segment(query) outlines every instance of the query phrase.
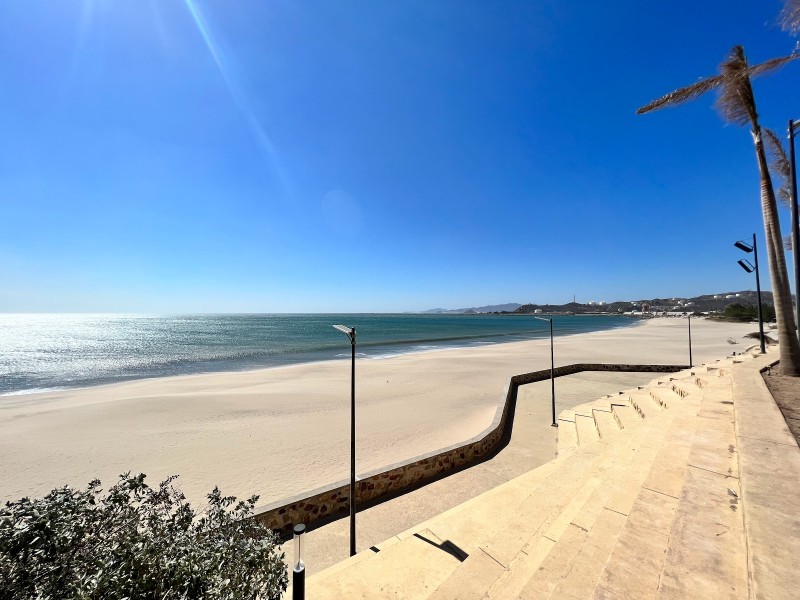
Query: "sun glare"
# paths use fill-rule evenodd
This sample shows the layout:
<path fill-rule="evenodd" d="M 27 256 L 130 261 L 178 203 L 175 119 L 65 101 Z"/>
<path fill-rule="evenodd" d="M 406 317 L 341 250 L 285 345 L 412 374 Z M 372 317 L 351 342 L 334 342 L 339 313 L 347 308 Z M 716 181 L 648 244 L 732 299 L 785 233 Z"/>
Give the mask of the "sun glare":
<path fill-rule="evenodd" d="M 278 159 L 274 145 L 255 114 L 251 109 L 243 93 L 233 80 L 226 66 L 226 61 L 221 50 L 215 40 L 200 10 L 194 0 L 184 0 L 188 10 L 231 96 L 236 107 L 243 117 L 271 170 L 277 178 L 283 190 L 287 190 L 287 180 Z"/>

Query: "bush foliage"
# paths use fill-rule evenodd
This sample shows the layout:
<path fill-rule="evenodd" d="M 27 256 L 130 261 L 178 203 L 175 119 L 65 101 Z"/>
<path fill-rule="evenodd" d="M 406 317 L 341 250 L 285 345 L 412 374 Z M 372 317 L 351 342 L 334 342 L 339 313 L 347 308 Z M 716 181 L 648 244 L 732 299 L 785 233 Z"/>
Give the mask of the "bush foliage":
<path fill-rule="evenodd" d="M 224 497 L 217 488 L 209 493 L 207 509 L 198 515 L 173 484 L 175 477 L 168 478 L 156 488 L 146 485 L 144 474 L 132 475 L 120 475 L 119 481 L 103 495 L 99 481 L 92 481 L 84 491 L 65 487 L 54 490 L 43 498 L 8 502 L 0 511 L 0 599 L 40 598 L 45 599 L 238 599 L 279 598 L 286 588 L 288 580 L 282 554 L 276 552 L 277 537 L 268 529 L 250 517 L 258 497 L 236 503 L 235 497 Z"/>
<path fill-rule="evenodd" d="M 758 318 L 758 314 L 757 307 L 749 304 L 746 305 L 735 303 L 726 307 L 723 315 L 726 319 L 744 321 L 750 321 Z M 769 322 L 775 320 L 775 311 L 773 306 L 768 304 L 762 304 L 762 317 L 765 322 Z"/>

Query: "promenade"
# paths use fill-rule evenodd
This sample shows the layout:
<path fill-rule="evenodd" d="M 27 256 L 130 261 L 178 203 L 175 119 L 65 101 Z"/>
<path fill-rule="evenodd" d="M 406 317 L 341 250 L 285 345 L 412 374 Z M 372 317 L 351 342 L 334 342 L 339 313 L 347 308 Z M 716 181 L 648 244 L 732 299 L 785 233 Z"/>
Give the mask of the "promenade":
<path fill-rule="evenodd" d="M 520 386 L 509 443 L 498 453 L 486 460 L 390 500 L 367 506 L 360 506 L 357 516 L 357 551 L 363 550 L 401 533 L 419 523 L 446 511 L 550 461 L 555 456 L 557 429 L 551 426 L 551 386 L 549 380 Z M 584 372 L 556 379 L 557 410 L 596 399 L 599 394 L 615 394 L 620 388 L 635 387 L 653 379 L 653 373 L 622 373 Z M 307 575 L 314 574 L 349 557 L 349 518 L 342 518 L 308 531 L 306 543 Z M 283 544 L 288 566 L 292 558 L 292 543 Z"/>
<path fill-rule="evenodd" d="M 633 386 L 559 414 L 557 458 L 495 486 L 473 498 L 368 547 L 359 546 L 359 554 L 310 576 L 307 582 L 307 598 L 788 598 L 793 594 L 800 572 L 794 558 L 800 553 L 800 517 L 795 508 L 800 492 L 800 450 L 761 378 L 760 370 L 776 359 L 776 355 L 738 356 Z M 313 532 L 308 541 L 310 551 L 315 542 Z"/>

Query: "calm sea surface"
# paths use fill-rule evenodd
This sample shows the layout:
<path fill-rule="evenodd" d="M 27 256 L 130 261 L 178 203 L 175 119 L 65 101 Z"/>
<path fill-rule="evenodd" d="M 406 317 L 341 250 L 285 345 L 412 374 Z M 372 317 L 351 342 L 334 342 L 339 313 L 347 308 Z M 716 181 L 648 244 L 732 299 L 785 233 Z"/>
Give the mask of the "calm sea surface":
<path fill-rule="evenodd" d="M 372 314 L 234 315 L 178 315 L 172 316 L 57 314 L 0 314 L 0 394 L 87 386 L 132 379 L 220 371 L 233 371 L 340 358 L 351 356 L 347 336 L 331 328 L 335 323 L 356 327 L 358 356 L 367 359 L 379 359 L 403 353 L 504 342 L 549 336 L 548 324 L 527 316 L 471 315 Z M 556 336 L 626 326 L 635 322 L 627 317 L 581 316 L 555 317 L 554 326 Z"/>

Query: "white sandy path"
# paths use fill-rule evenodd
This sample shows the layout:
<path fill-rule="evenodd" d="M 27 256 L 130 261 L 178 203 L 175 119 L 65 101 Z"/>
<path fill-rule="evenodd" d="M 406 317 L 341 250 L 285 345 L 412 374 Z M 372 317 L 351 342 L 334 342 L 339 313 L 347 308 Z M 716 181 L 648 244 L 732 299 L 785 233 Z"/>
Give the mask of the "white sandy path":
<path fill-rule="evenodd" d="M 145 472 L 152 485 L 171 474 L 181 474 L 180 484 L 190 501 L 197 502 L 217 484 L 224 493 L 243 497 L 259 493 L 261 505 L 340 480 L 349 476 L 349 361 L 332 361 L 253 371 L 151 379 L 68 391 L 0 397 L 0 499 L 14 499 L 27 495 L 41 495 L 63 483 L 81 487 L 95 477 L 109 485 L 121 471 Z M 488 426 L 505 394 L 510 375 L 549 367 L 549 340 L 536 340 L 404 355 L 387 359 L 357 361 L 358 472 L 381 467 L 468 439 Z M 654 319 L 626 328 L 556 338 L 556 363 L 605 362 L 685 364 L 688 360 L 686 319 Z M 716 323 L 700 319 L 692 320 L 695 363 L 717 359 L 749 345 L 741 336 L 754 330 L 754 325 Z M 727 343 L 728 337 L 741 340 L 736 347 Z M 570 385 L 566 377 L 558 385 Z"/>

